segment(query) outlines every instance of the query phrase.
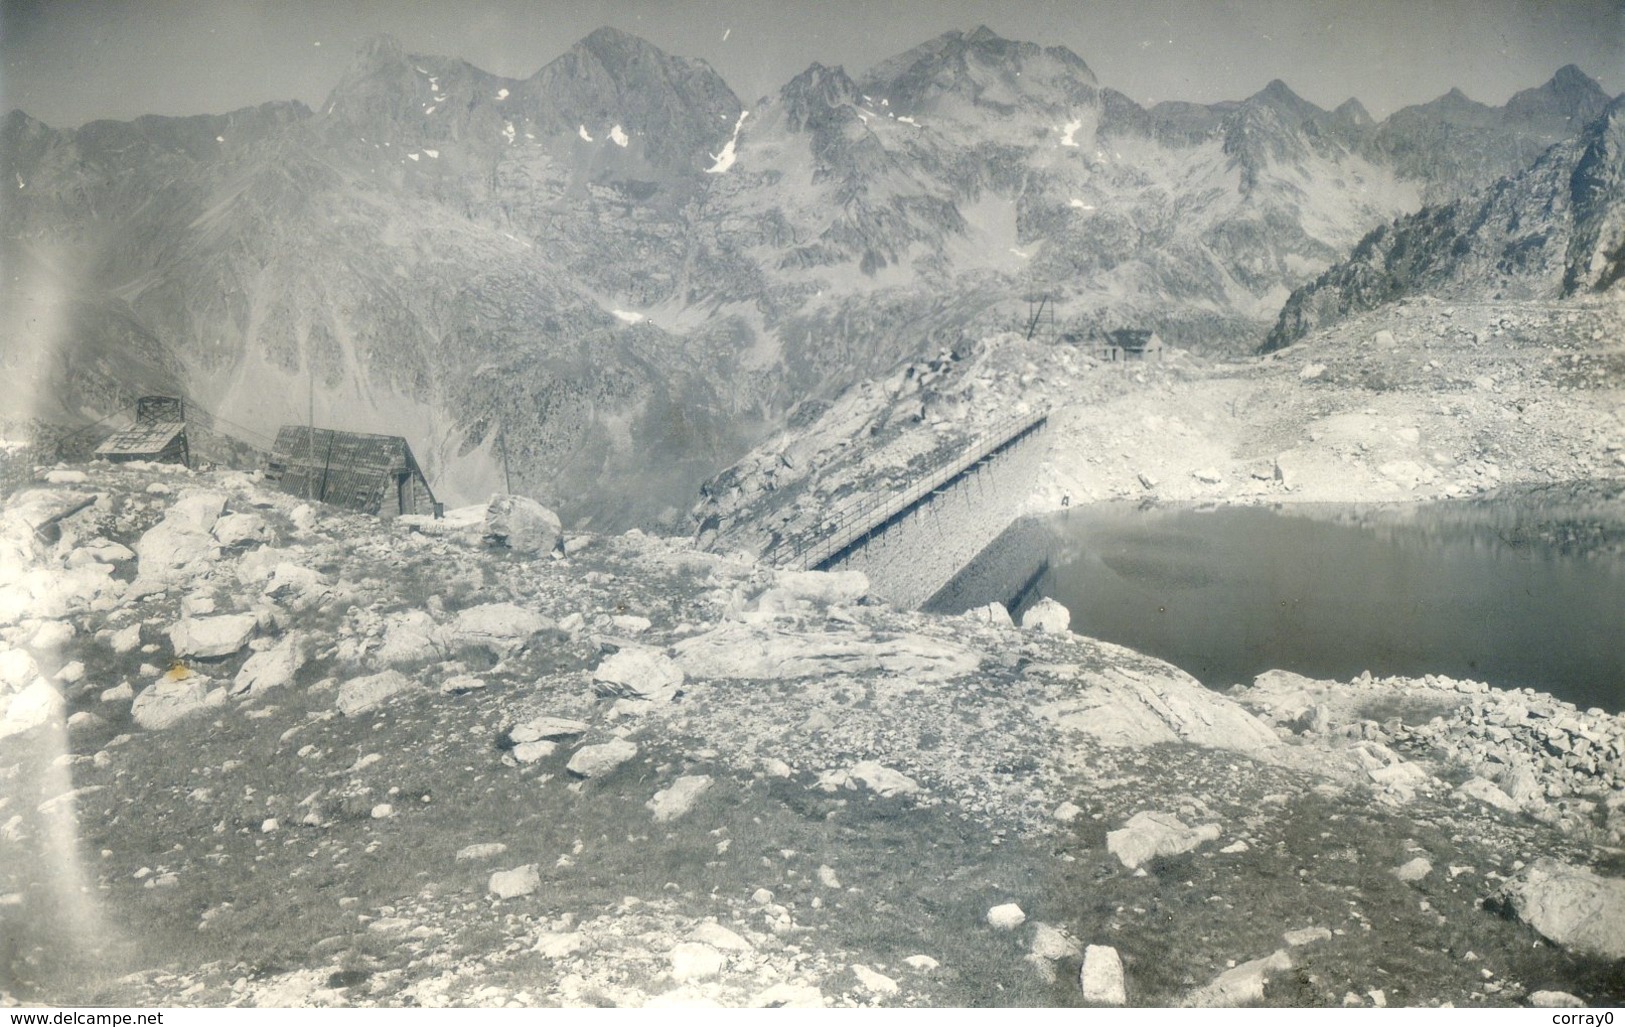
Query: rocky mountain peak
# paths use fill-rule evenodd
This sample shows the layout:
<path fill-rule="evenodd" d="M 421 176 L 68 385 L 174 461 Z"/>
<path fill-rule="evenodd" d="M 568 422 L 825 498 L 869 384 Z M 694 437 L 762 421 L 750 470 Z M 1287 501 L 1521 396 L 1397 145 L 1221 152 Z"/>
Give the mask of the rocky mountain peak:
<path fill-rule="evenodd" d="M 887 98 L 892 107 L 913 111 L 926 109 L 940 98 L 950 97 L 1006 113 L 1023 106 L 1058 108 L 1096 100 L 1097 79 L 1082 59 L 1064 47 L 1041 47 L 1034 43 L 1004 39 L 983 25 L 967 35 L 952 30 L 879 64 L 858 81 L 862 94 Z"/>
<path fill-rule="evenodd" d="M 1510 98 L 1505 106 L 1507 117 L 1525 120 L 1548 118 L 1574 119 L 1579 122 L 1588 122 L 1597 116 L 1611 99 L 1599 84 L 1575 65 L 1569 64 L 1558 70 L 1549 81 L 1538 87 L 1520 91 Z"/>
<path fill-rule="evenodd" d="M 852 101 L 857 95 L 857 86 L 841 66 L 830 68 L 816 62 L 781 88 L 780 95 L 788 127 L 793 131 L 800 131 L 824 121 L 832 111 Z"/>
<path fill-rule="evenodd" d="M 1360 128 L 1368 128 L 1374 125 L 1374 121 L 1368 111 L 1358 99 L 1351 97 L 1332 111 L 1334 117 Z"/>

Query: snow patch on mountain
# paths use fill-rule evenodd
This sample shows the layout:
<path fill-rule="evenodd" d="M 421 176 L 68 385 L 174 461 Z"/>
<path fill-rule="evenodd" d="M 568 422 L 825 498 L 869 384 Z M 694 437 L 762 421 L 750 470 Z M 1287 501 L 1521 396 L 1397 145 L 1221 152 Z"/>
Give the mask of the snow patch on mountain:
<path fill-rule="evenodd" d="M 617 123 L 611 129 L 609 135 L 612 141 L 622 148 L 628 147 L 629 139 L 621 125 Z"/>
<path fill-rule="evenodd" d="M 736 159 L 736 147 L 739 133 L 745 120 L 750 112 L 746 110 L 741 112 L 735 124 L 731 138 L 723 148 L 720 154 L 712 154 L 713 166 L 705 170 L 709 174 L 719 174 L 727 171 L 732 167 Z"/>

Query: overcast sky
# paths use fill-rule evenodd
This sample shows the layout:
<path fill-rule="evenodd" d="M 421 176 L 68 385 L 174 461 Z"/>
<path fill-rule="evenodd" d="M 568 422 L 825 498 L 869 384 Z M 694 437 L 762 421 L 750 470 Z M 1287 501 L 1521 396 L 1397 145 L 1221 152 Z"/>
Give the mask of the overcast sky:
<path fill-rule="evenodd" d="M 1356 95 L 1378 119 L 1400 106 L 1429 100 L 1457 85 L 1476 100 L 1498 105 L 1519 88 L 1540 84 L 1565 63 L 1576 63 L 1613 95 L 1625 90 L 1625 0 L 865 0 L 260 0 L 0 0 L 0 109 L 21 108 L 51 125 L 69 128 L 97 118 L 222 112 L 273 99 L 298 99 L 317 108 L 364 39 L 389 31 L 411 52 L 458 56 L 494 74 L 526 78 L 594 28 L 608 24 L 642 36 L 670 53 L 707 59 L 748 105 L 815 62 L 845 65 L 853 74 L 946 30 L 986 25 L 1005 37 L 1068 46 L 1086 60 L 1102 82 L 1141 101 L 1240 99 L 1279 77 L 1308 99 L 1328 108 Z"/>

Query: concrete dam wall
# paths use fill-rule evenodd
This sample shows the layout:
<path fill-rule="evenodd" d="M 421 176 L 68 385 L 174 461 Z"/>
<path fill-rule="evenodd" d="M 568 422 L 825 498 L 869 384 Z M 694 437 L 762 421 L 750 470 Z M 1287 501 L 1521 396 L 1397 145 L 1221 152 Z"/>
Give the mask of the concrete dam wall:
<path fill-rule="evenodd" d="M 873 593 L 900 607 L 912 609 L 925 605 L 1012 523 L 1023 500 L 1029 495 L 1048 449 L 1045 416 L 1034 414 L 990 438 L 943 471 L 888 502 L 871 517 L 872 524 L 855 526 L 827 546 L 828 554 L 807 562 L 818 570 L 860 570 L 868 576 Z"/>

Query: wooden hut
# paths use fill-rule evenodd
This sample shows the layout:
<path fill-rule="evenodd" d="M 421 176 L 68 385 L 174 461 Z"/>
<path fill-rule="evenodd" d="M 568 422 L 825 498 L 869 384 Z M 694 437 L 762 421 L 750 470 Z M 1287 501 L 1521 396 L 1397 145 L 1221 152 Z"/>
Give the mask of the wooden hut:
<path fill-rule="evenodd" d="M 95 448 L 94 455 L 114 462 L 146 461 L 176 463 L 191 466 L 191 459 L 186 432 L 185 406 L 182 400 L 174 397 L 146 396 L 137 400 L 136 424 L 112 435 Z"/>
<path fill-rule="evenodd" d="M 288 494 L 318 500 L 347 509 L 387 517 L 403 514 L 438 514 L 438 504 L 406 440 L 402 437 L 285 425 L 279 429 L 266 477 Z"/>
<path fill-rule="evenodd" d="M 1113 362 L 1135 360 L 1162 359 L 1163 351 L 1162 341 L 1155 331 L 1147 329 L 1117 329 L 1106 333 L 1098 354 L 1101 359 Z"/>

